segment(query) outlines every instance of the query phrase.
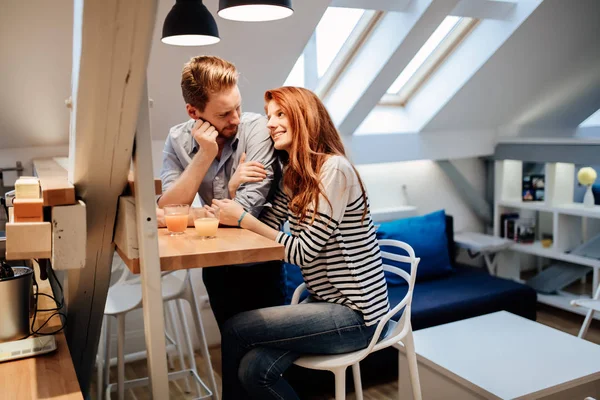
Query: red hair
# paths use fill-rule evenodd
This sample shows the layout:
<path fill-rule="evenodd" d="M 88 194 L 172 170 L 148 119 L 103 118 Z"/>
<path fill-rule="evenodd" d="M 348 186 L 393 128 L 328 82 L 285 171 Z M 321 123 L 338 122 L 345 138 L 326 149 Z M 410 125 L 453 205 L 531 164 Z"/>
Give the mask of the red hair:
<path fill-rule="evenodd" d="M 302 222 L 306 217 L 307 212 L 314 204 L 314 211 L 318 210 L 319 204 L 319 195 L 323 195 L 331 209 L 331 204 L 325 193 L 320 180 L 321 169 L 328 157 L 334 155 L 346 157 L 344 146 L 340 136 L 326 108 L 319 98 L 312 92 L 306 89 L 298 87 L 282 87 L 277 89 L 268 90 L 264 95 L 266 109 L 270 101 L 275 101 L 287 117 L 292 136 L 291 146 L 288 153 L 288 158 L 283 180 L 284 188 L 291 194 L 290 209 Z M 353 166 L 354 171 L 358 178 L 365 206 L 363 214 L 363 220 L 366 215 L 366 193 L 358 172 Z M 315 213 L 310 222 L 314 221 Z"/>

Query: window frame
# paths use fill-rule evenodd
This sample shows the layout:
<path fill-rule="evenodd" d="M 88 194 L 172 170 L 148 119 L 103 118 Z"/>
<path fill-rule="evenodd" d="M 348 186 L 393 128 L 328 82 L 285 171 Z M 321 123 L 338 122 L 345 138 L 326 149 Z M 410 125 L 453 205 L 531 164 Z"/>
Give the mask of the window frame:
<path fill-rule="evenodd" d="M 474 18 L 462 17 L 455 26 L 427 57 L 415 72 L 400 89 L 397 93 L 393 94 L 386 93 L 379 102 L 379 105 L 386 106 L 394 106 L 405 107 L 410 100 L 448 58 L 453 52 L 474 29 L 481 20 Z"/>

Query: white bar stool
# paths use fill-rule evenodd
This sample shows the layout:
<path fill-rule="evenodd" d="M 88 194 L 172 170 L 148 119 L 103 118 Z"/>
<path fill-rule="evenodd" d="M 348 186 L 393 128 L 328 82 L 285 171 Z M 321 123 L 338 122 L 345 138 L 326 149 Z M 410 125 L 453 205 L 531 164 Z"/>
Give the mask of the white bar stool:
<path fill-rule="evenodd" d="M 162 274 L 162 297 L 167 307 L 165 307 L 166 321 L 174 333 L 176 340 L 167 335 L 168 345 L 167 350 L 177 349 L 181 369 L 169 374 L 169 380 L 174 380 L 191 377 L 195 380 L 198 399 L 210 398 L 218 400 L 218 393 L 202 322 L 194 291 L 188 270 L 182 270 Z M 126 359 L 124 352 L 125 328 L 125 315 L 129 312 L 142 307 L 142 300 L 141 285 L 138 277 L 128 280 L 129 274 L 126 266 L 123 274 L 119 280 L 109 288 L 105 310 L 104 321 L 98 355 L 97 362 L 98 387 L 99 399 L 104 395 L 106 399 L 110 399 L 112 391 L 117 391 L 119 400 L 123 400 L 125 389 L 149 385 L 149 377 L 125 381 L 124 376 L 124 366 Z M 210 382 L 210 388 L 205 385 L 198 375 L 187 318 L 184 312 L 182 300 L 186 300 L 190 305 L 195 326 L 200 344 L 200 350 L 205 363 Z M 117 358 L 118 378 L 116 383 L 109 383 L 110 361 L 110 335 L 113 316 L 117 322 Z M 184 361 L 181 336 L 185 337 L 190 367 L 187 369 Z M 186 380 L 186 390 L 190 390 L 188 378 Z M 169 359 L 170 366 L 173 370 L 173 361 Z M 180 321 L 183 326 L 182 333 L 180 329 Z"/>

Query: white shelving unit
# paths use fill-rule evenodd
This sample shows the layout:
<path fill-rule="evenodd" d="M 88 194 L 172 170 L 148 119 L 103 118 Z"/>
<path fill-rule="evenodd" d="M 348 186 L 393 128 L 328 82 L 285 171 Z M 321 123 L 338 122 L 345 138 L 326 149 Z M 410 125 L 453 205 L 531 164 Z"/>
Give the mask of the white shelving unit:
<path fill-rule="evenodd" d="M 517 243 L 510 247 L 510 251 L 522 254 L 527 254 L 552 260 L 557 260 L 587 266 L 593 268 L 592 291 L 583 296 L 562 292 L 556 295 L 546 295 L 538 293 L 539 302 L 569 311 L 581 314 L 581 310 L 570 305 L 571 300 L 583 297 L 591 297 L 600 282 L 600 259 L 597 259 L 570 254 L 573 249 L 600 233 L 600 206 L 586 207 L 582 204 L 572 202 L 575 184 L 575 165 L 570 163 L 545 163 L 545 202 L 522 201 L 522 162 L 514 160 L 495 161 L 494 235 L 499 237 L 501 231 L 500 222 L 502 214 L 511 212 L 535 214 L 538 219 L 543 212 L 546 221 L 551 217 L 552 223 L 547 226 L 543 233 L 551 233 L 553 237 L 552 245 L 546 248 L 537 240 L 532 244 L 523 244 Z M 510 257 L 507 262 L 520 262 L 521 257 Z M 536 232 L 539 240 L 542 232 Z"/>

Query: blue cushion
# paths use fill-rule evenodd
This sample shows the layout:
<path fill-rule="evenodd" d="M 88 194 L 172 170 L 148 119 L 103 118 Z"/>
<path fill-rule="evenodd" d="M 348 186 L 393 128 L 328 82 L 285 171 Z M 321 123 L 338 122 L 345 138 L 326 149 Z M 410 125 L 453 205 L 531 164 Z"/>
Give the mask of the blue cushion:
<path fill-rule="evenodd" d="M 445 276 L 453 271 L 449 254 L 446 232 L 446 219 L 444 209 L 426 215 L 401 219 L 382 223 L 377 230 L 377 239 L 392 239 L 402 241 L 408 244 L 414 249 L 416 256 L 421 258 L 417 271 L 417 281 L 435 279 Z M 385 273 L 389 285 L 405 284 L 404 280 L 396 275 Z M 408 264 L 391 261 L 385 263 L 401 268 L 410 273 Z M 382 246 L 382 250 L 398 254 L 405 255 L 403 251 L 392 247 Z"/>
<path fill-rule="evenodd" d="M 301 272 L 300 268 L 294 264 L 284 263 L 284 267 L 286 278 L 285 285 L 286 283 L 286 293 L 285 304 L 290 304 L 292 299 L 293 294 L 295 290 L 300 284 L 304 282 Z M 306 291 L 301 297 L 302 301 L 307 295 Z"/>

